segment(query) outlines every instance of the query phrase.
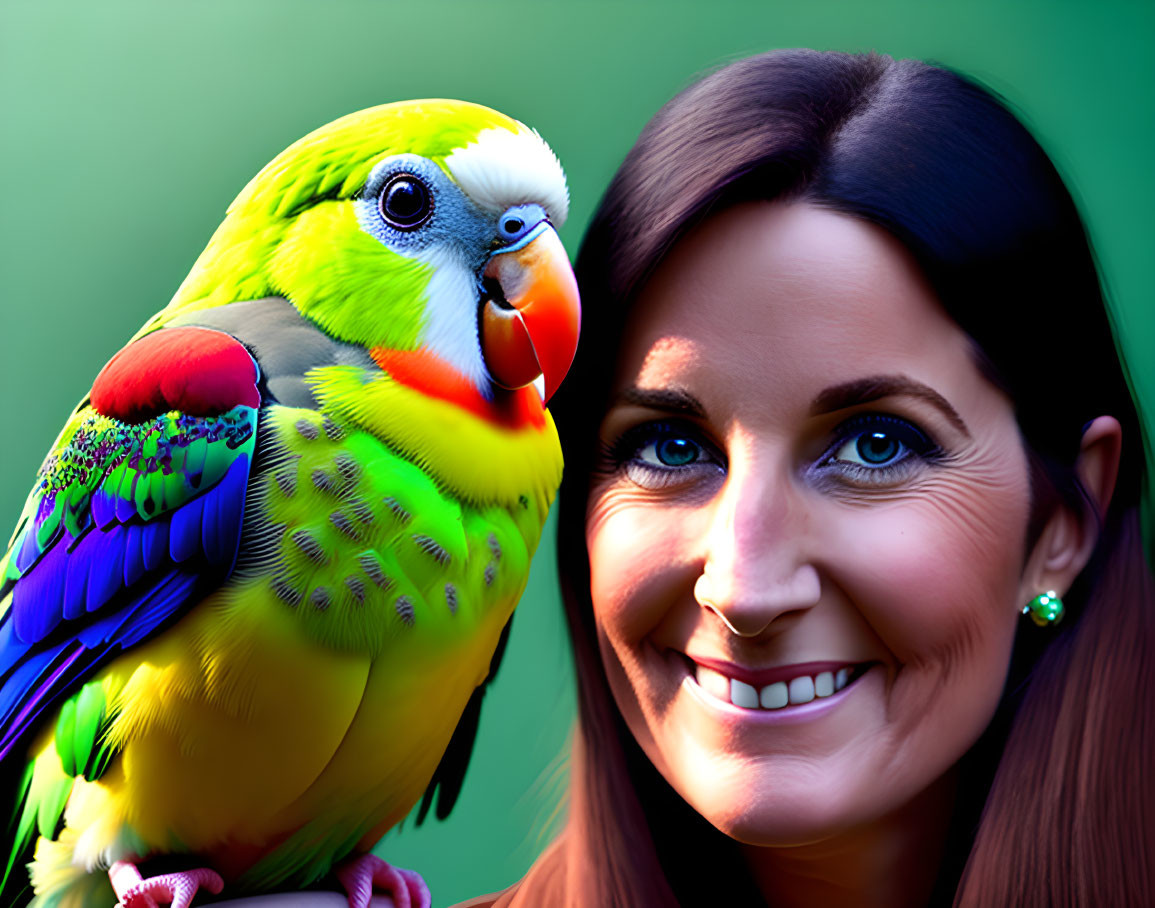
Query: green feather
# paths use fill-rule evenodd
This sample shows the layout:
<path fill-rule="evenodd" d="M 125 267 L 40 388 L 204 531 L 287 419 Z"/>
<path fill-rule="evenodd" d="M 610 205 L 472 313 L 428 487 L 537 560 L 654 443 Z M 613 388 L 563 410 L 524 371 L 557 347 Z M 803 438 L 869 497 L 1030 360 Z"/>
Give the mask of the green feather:
<path fill-rule="evenodd" d="M 74 764 L 82 775 L 88 776 L 88 768 L 94 754 L 94 748 L 99 731 L 106 726 L 106 703 L 103 688 L 99 683 L 91 682 L 82 688 L 77 698 L 75 743 L 74 748 Z"/>
<path fill-rule="evenodd" d="M 268 266 L 273 286 L 283 289 L 299 311 L 330 333 L 347 342 L 403 350 L 416 348 L 424 324 L 425 294 L 433 268 L 417 260 L 396 254 L 359 228 L 351 202 L 325 203 L 299 215 Z"/>
<path fill-rule="evenodd" d="M 191 477 L 198 477 L 203 472 L 208 448 L 208 441 L 204 438 L 198 438 L 190 443 L 185 450 L 183 462 L 180 468 L 185 477 L 192 481 Z M 197 488 L 203 487 L 198 478 L 195 484 Z"/>
<path fill-rule="evenodd" d="M 63 771 L 71 776 L 79 775 L 76 767 L 74 738 L 77 698 L 73 697 L 64 702 L 59 713 L 54 736 L 56 749 L 60 757 Z"/>
<path fill-rule="evenodd" d="M 38 759 L 27 766 L 19 791 L 23 794 L 15 803 L 23 805 L 3 879 L 0 883 L 0 890 L 6 898 L 9 894 L 6 890 L 12 870 L 22 857 L 28 857 L 34 836 L 55 837 L 72 787 L 73 777 L 55 772 L 38 771 L 42 766 Z"/>
<path fill-rule="evenodd" d="M 99 778 L 99 772 L 94 772 L 99 762 L 99 751 L 96 746 L 110 725 L 112 718 L 106 712 L 107 703 L 103 687 L 98 681 L 88 683 L 62 706 L 55 730 L 55 746 L 65 773 L 72 777 L 82 776 L 90 780 Z"/>
<path fill-rule="evenodd" d="M 23 806 L 3 876 L 0 880 L 0 894 L 7 896 L 7 891 L 11 874 L 18 860 L 31 842 L 36 812 L 30 811 L 25 797 L 32 782 L 34 771 L 34 764 L 30 763 L 27 767 L 17 789 L 16 808 Z M 14 885 L 19 883 L 15 880 Z"/>

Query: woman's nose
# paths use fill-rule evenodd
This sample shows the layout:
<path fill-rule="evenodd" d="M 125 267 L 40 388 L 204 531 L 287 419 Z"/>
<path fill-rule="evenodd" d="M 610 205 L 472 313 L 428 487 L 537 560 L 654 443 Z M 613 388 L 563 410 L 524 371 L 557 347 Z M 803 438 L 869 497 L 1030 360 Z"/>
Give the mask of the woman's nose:
<path fill-rule="evenodd" d="M 731 463 L 731 473 L 716 502 L 705 541 L 705 556 L 702 571 L 695 583 L 694 596 L 701 606 L 714 613 L 736 636 L 751 637 L 761 634 L 780 615 L 807 609 L 819 601 L 820 579 L 809 553 L 808 516 L 797 492 L 791 489 L 788 478 L 773 478 L 768 469 L 743 468 Z"/>

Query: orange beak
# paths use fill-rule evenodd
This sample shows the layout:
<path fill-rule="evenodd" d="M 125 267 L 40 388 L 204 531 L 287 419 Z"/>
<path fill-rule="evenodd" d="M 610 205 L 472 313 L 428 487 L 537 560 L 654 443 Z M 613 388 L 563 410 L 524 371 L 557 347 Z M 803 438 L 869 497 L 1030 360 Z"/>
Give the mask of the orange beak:
<path fill-rule="evenodd" d="M 580 326 L 580 304 L 576 281 L 566 253 L 556 232 L 549 224 L 542 224 L 540 233 L 525 246 L 506 252 L 498 252 L 490 258 L 483 276 L 500 284 L 504 300 L 487 299 L 480 315 L 481 348 L 486 367 L 495 384 L 508 389 L 522 388 L 544 375 L 544 399 L 547 403 L 568 371 L 576 351 Z"/>

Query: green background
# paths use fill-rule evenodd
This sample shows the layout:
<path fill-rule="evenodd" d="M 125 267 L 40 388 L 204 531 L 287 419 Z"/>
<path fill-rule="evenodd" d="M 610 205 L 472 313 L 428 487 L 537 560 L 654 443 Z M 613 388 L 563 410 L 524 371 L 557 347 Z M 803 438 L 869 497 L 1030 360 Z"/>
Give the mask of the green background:
<path fill-rule="evenodd" d="M 1146 412 L 1155 410 L 1155 8 L 1152 2 L 766 2 L 451 2 L 447 0 L 206 0 L 175 2 L 4 0 L 0 13 L 0 401 L 3 426 L 0 520 L 15 521 L 36 468 L 69 411 L 105 361 L 174 291 L 237 191 L 274 154 L 308 130 L 352 110 L 406 97 L 455 96 L 494 106 L 538 128 L 568 168 L 573 206 L 562 236 L 572 254 L 599 193 L 650 113 L 696 75 L 751 52 L 790 46 L 882 52 L 937 61 L 977 76 L 1009 99 L 1051 152 L 1087 215 Z M 392 831 L 379 850 L 391 860 L 424 873 L 440 905 L 507 885 L 521 876 L 558 824 L 573 701 L 568 655 L 555 588 L 552 542 L 546 539 L 514 628 L 506 667 L 488 698 L 478 748 L 461 800 L 450 821 Z M 1075 351 L 1024 350 L 1049 368 L 1080 369 Z"/>

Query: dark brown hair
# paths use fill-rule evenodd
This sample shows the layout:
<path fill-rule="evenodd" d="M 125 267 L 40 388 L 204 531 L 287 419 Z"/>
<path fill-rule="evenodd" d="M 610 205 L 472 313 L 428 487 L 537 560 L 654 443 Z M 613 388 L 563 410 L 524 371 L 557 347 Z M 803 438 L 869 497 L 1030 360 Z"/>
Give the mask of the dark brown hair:
<path fill-rule="evenodd" d="M 591 460 L 626 320 L 639 291 L 680 237 L 713 212 L 747 199 L 797 199 L 866 220 L 889 231 L 911 251 L 949 314 L 974 341 L 978 367 L 1011 398 L 1032 468 L 1031 540 L 1056 505 L 1090 513 L 1073 467 L 1084 427 L 1098 415 L 1113 414 L 1124 428 L 1119 480 L 1092 561 L 1067 596 L 1068 620 L 1052 632 L 1019 634 L 1003 700 L 989 730 L 961 763 L 962 787 L 934 902 L 983 905 L 1155 904 L 1151 827 L 1155 825 L 1155 732 L 1150 705 L 1155 695 L 1155 592 L 1137 524 L 1145 470 L 1139 424 L 1114 344 L 1092 253 L 1072 198 L 1043 150 L 999 99 L 966 78 L 920 62 L 875 56 L 783 50 L 738 61 L 696 83 L 668 103 L 649 123 L 606 191 L 583 243 L 577 267 L 586 314 L 580 356 L 553 405 L 568 463 L 560 498 L 559 564 L 577 668 L 579 715 L 568 829 L 522 884 L 516 904 L 635 906 L 717 903 L 716 880 L 727 880 L 726 905 L 760 902 L 733 843 L 687 806 L 642 755 L 613 703 L 598 651 L 589 593 L 584 527 Z"/>

